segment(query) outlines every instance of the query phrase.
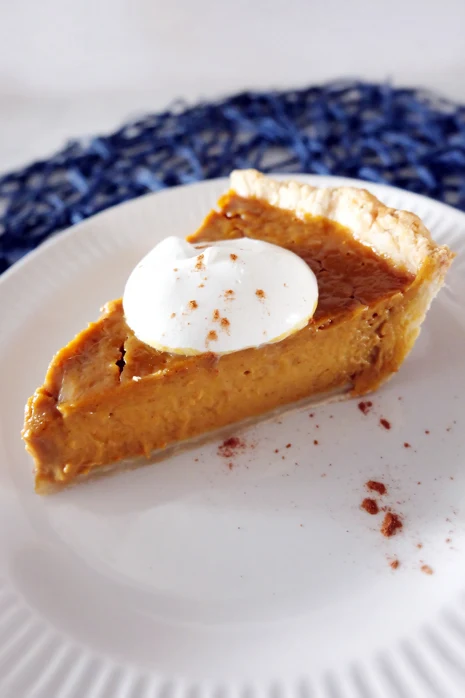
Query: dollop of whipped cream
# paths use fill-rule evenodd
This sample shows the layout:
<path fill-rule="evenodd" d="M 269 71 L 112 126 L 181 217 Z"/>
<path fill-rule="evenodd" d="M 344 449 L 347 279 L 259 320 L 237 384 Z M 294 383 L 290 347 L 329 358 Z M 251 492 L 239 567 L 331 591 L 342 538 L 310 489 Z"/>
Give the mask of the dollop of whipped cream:
<path fill-rule="evenodd" d="M 158 350 L 185 355 L 191 355 L 210 351 L 220 355 L 279 341 L 304 327 L 315 312 L 318 300 L 318 288 L 315 275 L 304 261 L 291 251 L 272 244 L 247 238 L 193 245 L 177 237 L 168 237 L 153 248 L 131 273 L 124 291 L 123 304 L 126 321 L 139 340 Z"/>

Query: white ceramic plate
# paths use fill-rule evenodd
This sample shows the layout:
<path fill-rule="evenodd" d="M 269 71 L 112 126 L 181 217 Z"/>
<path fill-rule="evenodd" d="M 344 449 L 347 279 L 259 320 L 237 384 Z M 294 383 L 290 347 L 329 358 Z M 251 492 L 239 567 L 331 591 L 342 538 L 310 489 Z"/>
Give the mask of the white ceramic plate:
<path fill-rule="evenodd" d="M 94 317 L 105 300 L 119 296 L 131 267 L 160 239 L 168 234 L 183 235 L 195 229 L 225 187 L 225 181 L 214 181 L 151 195 L 98 215 L 48 242 L 2 277 L 0 284 L 1 329 L 0 556 L 0 696 L 10 698 L 287 698 L 462 697 L 465 693 L 465 458 L 465 215 L 427 199 L 383 186 L 366 185 L 388 205 L 418 212 L 437 239 L 459 252 L 445 287 L 434 303 L 415 349 L 396 377 L 373 398 L 373 410 L 365 417 L 353 401 L 289 415 L 244 433 L 247 448 L 233 459 L 223 459 L 215 443 L 156 465 L 43 499 L 32 493 L 31 463 L 20 440 L 24 403 L 42 379 L 51 355 Z M 390 489 L 385 501 L 404 517 L 404 532 L 388 540 L 380 534 L 381 515 L 372 517 L 360 509 L 367 479 L 381 479 Z M 306 177 L 311 183 L 336 185 L 344 180 Z M 389 431 L 379 425 L 382 416 L 393 425 Z M 431 576 L 420 571 L 423 563 L 434 569 Z M 396 557 L 401 563 L 396 571 L 388 563 Z"/>

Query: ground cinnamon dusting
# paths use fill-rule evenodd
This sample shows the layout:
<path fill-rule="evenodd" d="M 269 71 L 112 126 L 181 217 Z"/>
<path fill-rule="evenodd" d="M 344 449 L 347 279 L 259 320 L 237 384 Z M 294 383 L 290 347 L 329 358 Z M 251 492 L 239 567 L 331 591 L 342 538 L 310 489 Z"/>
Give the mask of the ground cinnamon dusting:
<path fill-rule="evenodd" d="M 377 481 L 370 480 L 365 483 L 368 490 L 375 491 L 380 495 L 382 495 L 386 494 L 387 490 L 386 486 L 382 483 Z"/>
<path fill-rule="evenodd" d="M 232 300 L 234 296 L 235 295 L 233 290 L 230 289 L 225 291 L 224 295 L 227 300 Z"/>
<path fill-rule="evenodd" d="M 411 448 L 411 447 L 410 443 L 406 442 L 404 442 L 404 447 L 407 448 Z"/>
<path fill-rule="evenodd" d="M 218 309 L 215 309 L 213 312 L 213 321 L 219 321 L 220 319 L 220 313 Z"/>
<path fill-rule="evenodd" d="M 319 444 L 318 440 L 314 440 L 314 445 L 318 445 Z"/>
<path fill-rule="evenodd" d="M 384 428 L 388 430 L 391 429 L 391 425 L 389 421 L 384 418 L 381 418 L 380 421 L 380 425 L 384 427 Z"/>
<path fill-rule="evenodd" d="M 199 271 L 201 271 L 205 269 L 205 266 L 203 262 L 204 256 L 204 254 L 201 254 L 197 256 L 197 262 L 195 266 L 195 269 Z"/>
<path fill-rule="evenodd" d="M 421 571 L 426 574 L 428 575 L 432 575 L 433 574 L 433 570 L 429 565 L 423 564 L 421 567 Z"/>
<path fill-rule="evenodd" d="M 188 305 L 191 310 L 196 309 L 198 308 L 198 304 L 196 300 L 190 300 L 188 304 Z"/>
<path fill-rule="evenodd" d="M 216 341 L 218 340 L 218 336 L 216 332 L 212 330 L 212 331 L 209 332 L 207 336 L 207 342 L 212 341 Z"/>
<path fill-rule="evenodd" d="M 175 317 L 176 317 L 176 313 L 174 312 L 173 312 L 170 317 L 171 319 Z"/>
<path fill-rule="evenodd" d="M 230 437 L 221 444 L 218 448 L 217 452 L 219 456 L 230 459 L 236 455 L 238 451 L 244 450 L 246 446 L 245 442 L 237 437 Z M 232 468 L 232 463 L 230 466 L 228 463 L 228 467 Z"/>
<path fill-rule="evenodd" d="M 397 531 L 401 529 L 403 526 L 402 522 L 397 514 L 388 511 L 385 515 L 381 528 L 381 533 L 386 537 L 391 537 L 395 535 Z"/>
<path fill-rule="evenodd" d="M 390 562 L 390 567 L 393 569 L 397 569 L 400 565 L 400 564 L 399 560 L 395 559 Z"/>
<path fill-rule="evenodd" d="M 370 411 L 373 405 L 374 404 L 370 401 L 361 401 L 358 405 L 359 410 L 365 415 L 367 415 Z"/>
<path fill-rule="evenodd" d="M 362 501 L 361 506 L 361 508 L 371 515 L 375 515 L 378 514 L 379 510 L 377 502 L 374 499 L 370 498 L 366 498 Z"/>
<path fill-rule="evenodd" d="M 220 322 L 221 327 L 226 330 L 228 330 L 230 326 L 230 321 L 226 318 L 222 318 Z"/>
<path fill-rule="evenodd" d="M 232 253 L 230 254 L 230 258 L 232 261 L 236 261 L 238 257 L 237 256 L 236 254 Z"/>
<path fill-rule="evenodd" d="M 261 289 L 257 289 L 255 293 L 256 293 L 256 295 L 260 300 L 264 300 L 266 296 L 265 292 Z"/>

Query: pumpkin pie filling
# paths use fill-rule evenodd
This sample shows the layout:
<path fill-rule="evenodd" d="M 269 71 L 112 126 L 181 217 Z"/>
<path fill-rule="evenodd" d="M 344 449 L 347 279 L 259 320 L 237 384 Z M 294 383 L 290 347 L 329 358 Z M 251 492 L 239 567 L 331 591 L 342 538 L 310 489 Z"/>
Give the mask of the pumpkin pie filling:
<path fill-rule="evenodd" d="M 257 420 L 270 413 L 326 395 L 351 397 L 374 390 L 397 370 L 414 343 L 432 295 L 437 291 L 452 257 L 447 248 L 439 248 L 427 237 L 429 248 L 415 267 L 409 258 L 404 265 L 357 239 L 357 232 L 328 217 L 288 210 L 257 195 L 243 196 L 232 190 L 219 200 L 219 210 L 211 212 L 189 241 L 199 246 L 212 241 L 249 237 L 285 247 L 305 259 L 318 279 L 319 298 L 316 312 L 306 326 L 281 341 L 218 356 L 211 352 L 187 356 L 158 351 L 140 341 L 126 323 L 121 299 L 107 303 L 98 321 L 91 324 L 54 356 L 43 384 L 28 401 L 23 436 L 28 450 L 34 458 L 36 491 L 43 494 L 107 471 L 119 463 L 157 453 L 169 453 L 169 446 L 186 444 L 238 424 Z"/>

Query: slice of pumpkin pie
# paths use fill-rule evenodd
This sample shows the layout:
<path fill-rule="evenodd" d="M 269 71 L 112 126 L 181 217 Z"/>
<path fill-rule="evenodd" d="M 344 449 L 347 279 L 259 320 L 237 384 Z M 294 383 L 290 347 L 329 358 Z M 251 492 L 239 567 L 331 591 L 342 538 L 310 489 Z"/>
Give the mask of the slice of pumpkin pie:
<path fill-rule="evenodd" d="M 429 305 L 440 288 L 454 255 L 444 246 L 437 245 L 419 219 L 411 213 L 389 209 L 365 190 L 353 188 L 318 188 L 295 182 L 275 181 L 254 171 L 236 171 L 231 174 L 230 189 L 188 242 L 170 237 L 155 247 L 130 275 L 122 300 L 109 301 L 100 316 L 53 357 L 44 381 L 27 403 L 22 436 L 35 463 L 35 489 L 42 495 L 99 475 L 165 457 L 184 447 L 305 402 L 355 397 L 376 389 L 398 369 L 415 342 Z"/>

